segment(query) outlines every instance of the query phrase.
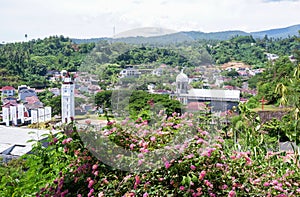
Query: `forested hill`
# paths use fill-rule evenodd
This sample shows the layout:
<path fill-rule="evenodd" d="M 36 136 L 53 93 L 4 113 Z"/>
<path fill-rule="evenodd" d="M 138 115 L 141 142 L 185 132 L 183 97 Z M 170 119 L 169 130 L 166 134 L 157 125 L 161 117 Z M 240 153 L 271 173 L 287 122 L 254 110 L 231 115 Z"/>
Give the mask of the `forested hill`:
<path fill-rule="evenodd" d="M 294 55 L 295 51 L 300 49 L 300 45 L 298 41 L 296 36 L 283 39 L 274 39 L 266 37 L 262 39 L 255 39 L 251 36 L 237 36 L 229 40 L 219 42 L 219 43 L 207 48 L 209 53 L 217 64 L 222 64 L 226 63 L 230 61 L 240 61 L 250 65 L 261 65 L 267 61 L 266 53 L 275 54 L 279 56 L 289 56 Z"/>
<path fill-rule="evenodd" d="M 10 85 L 15 86 L 23 83 L 38 88 L 42 88 L 50 85 L 47 79 L 49 71 L 55 70 L 59 71 L 64 70 L 71 71 L 82 70 L 82 62 L 92 50 L 97 55 L 92 58 L 93 64 L 87 65 L 84 69 L 89 72 L 94 72 L 106 64 L 116 64 L 119 69 L 123 68 L 127 65 L 152 64 L 166 64 L 174 67 L 179 66 L 194 67 L 216 63 L 221 64 L 231 61 L 240 61 L 255 66 L 264 67 L 267 60 L 266 53 L 273 53 L 282 56 L 288 56 L 293 55 L 294 51 L 300 49 L 299 44 L 296 40 L 296 36 L 283 39 L 274 39 L 266 37 L 262 39 L 256 39 L 251 36 L 236 36 L 231 39 L 224 41 L 215 41 L 207 40 L 184 42 L 171 45 L 158 46 L 152 45 L 136 45 L 117 42 L 110 43 L 104 40 L 98 43 L 74 44 L 71 39 L 61 36 L 53 36 L 43 39 L 32 40 L 28 42 L 16 43 L 12 43 L 0 45 L 0 86 Z"/>
<path fill-rule="evenodd" d="M 85 54 L 95 47 L 95 43 L 79 45 L 79 46 L 72 44 L 71 40 L 62 36 L 51 36 L 51 37 L 43 39 L 32 40 L 28 42 L 16 43 L 11 43 L 0 46 L 0 86 L 9 85 L 17 85 L 24 83 L 33 87 L 43 87 L 47 85 L 46 75 L 48 70 L 64 70 L 75 71 L 82 61 Z"/>

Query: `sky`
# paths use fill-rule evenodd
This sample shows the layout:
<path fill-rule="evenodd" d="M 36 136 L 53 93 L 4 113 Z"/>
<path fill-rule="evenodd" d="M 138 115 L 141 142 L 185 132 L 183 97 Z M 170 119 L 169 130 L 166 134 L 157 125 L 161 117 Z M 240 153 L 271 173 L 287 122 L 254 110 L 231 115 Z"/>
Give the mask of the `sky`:
<path fill-rule="evenodd" d="M 300 0 L 0 0 L 0 42 L 4 43 L 9 42 L 26 41 L 25 34 L 28 34 L 28 40 L 46 37 L 56 35 L 61 35 L 72 38 L 88 38 L 113 37 L 114 33 L 119 33 L 137 28 L 148 27 L 155 27 L 171 29 L 177 31 L 193 31 L 211 32 L 231 30 L 240 30 L 248 32 L 286 27 L 291 25 L 300 24 L 299 7 L 300 9 Z"/>

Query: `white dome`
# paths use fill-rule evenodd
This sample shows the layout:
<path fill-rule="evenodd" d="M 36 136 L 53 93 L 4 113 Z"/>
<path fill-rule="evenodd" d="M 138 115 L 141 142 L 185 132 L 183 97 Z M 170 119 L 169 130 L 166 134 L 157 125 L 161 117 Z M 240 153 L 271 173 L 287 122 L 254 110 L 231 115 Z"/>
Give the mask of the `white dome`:
<path fill-rule="evenodd" d="M 176 81 L 177 82 L 188 82 L 189 81 L 188 76 L 181 71 L 181 72 L 178 76 L 177 74 Z"/>

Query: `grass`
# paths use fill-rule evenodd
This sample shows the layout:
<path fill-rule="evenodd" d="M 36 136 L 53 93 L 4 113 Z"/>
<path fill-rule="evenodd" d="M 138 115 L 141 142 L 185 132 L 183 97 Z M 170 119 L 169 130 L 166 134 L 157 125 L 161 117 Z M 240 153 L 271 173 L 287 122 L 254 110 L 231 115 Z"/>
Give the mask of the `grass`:
<path fill-rule="evenodd" d="M 92 114 L 88 115 L 77 115 L 76 114 L 75 119 L 79 120 L 77 119 L 86 119 L 101 120 L 106 120 L 106 117 L 102 116 L 99 117 L 99 116 L 95 114 Z"/>
<path fill-rule="evenodd" d="M 281 108 L 283 107 L 277 107 L 273 105 L 264 105 L 264 110 L 262 110 L 262 106 L 260 104 L 259 107 L 253 109 L 251 110 L 256 112 L 261 111 L 287 111 L 291 109 L 287 107 Z"/>

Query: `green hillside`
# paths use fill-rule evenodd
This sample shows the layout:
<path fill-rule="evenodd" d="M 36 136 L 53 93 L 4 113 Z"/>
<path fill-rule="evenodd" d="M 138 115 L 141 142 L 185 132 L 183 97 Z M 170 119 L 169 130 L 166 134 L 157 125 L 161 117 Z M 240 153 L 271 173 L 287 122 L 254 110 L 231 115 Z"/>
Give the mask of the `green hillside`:
<path fill-rule="evenodd" d="M 16 43 L 11 43 L 0 46 L 0 86 L 9 85 L 17 85 L 23 83 L 38 88 L 44 87 L 49 85 L 47 78 L 47 71 L 54 70 L 62 71 L 60 70 L 76 71 L 80 65 L 86 53 L 90 51 L 95 45 L 93 44 L 85 44 L 77 46 L 73 44 L 70 39 L 62 36 L 51 36 L 51 37 L 43 39 L 32 40 L 28 42 Z"/>

